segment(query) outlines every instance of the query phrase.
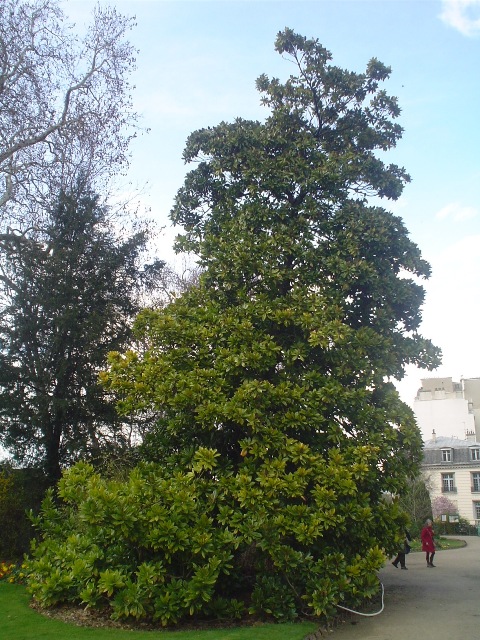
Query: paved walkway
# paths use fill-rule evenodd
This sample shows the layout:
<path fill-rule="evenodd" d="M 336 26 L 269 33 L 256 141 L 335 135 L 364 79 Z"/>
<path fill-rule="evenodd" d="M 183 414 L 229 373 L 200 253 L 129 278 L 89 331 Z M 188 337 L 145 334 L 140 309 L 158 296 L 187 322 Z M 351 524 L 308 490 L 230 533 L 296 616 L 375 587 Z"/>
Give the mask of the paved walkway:
<path fill-rule="evenodd" d="M 384 611 L 376 617 L 365 617 L 354 615 L 329 635 L 332 640 L 480 640 L 480 537 L 456 536 L 466 541 L 467 546 L 460 549 L 438 551 L 434 558 L 435 568 L 427 568 L 424 553 L 412 553 L 407 556 L 408 571 L 396 570 L 389 562 L 379 575 L 384 587 Z"/>

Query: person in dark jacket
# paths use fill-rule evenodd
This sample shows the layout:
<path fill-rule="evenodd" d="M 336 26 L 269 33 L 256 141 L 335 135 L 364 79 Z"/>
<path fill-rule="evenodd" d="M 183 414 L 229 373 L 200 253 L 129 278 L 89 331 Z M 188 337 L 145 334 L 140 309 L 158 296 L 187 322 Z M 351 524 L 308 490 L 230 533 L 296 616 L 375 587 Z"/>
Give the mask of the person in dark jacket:
<path fill-rule="evenodd" d="M 399 551 L 395 559 L 393 560 L 392 565 L 398 568 L 399 562 L 402 570 L 407 570 L 406 563 L 406 556 L 410 551 L 410 547 L 409 543 L 411 539 L 410 533 L 405 529 L 405 536 L 403 548 Z"/>

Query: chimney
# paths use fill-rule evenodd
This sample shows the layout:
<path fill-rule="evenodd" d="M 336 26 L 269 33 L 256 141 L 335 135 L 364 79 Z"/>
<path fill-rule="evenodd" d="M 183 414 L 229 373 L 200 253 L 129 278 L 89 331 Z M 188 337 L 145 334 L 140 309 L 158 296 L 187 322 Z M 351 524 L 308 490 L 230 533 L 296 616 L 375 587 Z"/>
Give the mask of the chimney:
<path fill-rule="evenodd" d="M 434 429 L 432 432 L 432 442 L 436 443 L 436 433 Z"/>

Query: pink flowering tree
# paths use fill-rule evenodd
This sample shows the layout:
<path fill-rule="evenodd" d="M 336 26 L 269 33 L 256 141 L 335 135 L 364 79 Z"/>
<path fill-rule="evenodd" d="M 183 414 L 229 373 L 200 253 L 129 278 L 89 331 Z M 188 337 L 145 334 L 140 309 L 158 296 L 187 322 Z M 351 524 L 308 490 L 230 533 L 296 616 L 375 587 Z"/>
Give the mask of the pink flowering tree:
<path fill-rule="evenodd" d="M 452 515 L 458 513 L 458 508 L 454 502 L 445 496 L 440 496 L 432 500 L 432 513 L 435 520 L 439 519 L 441 515 L 446 514 Z"/>

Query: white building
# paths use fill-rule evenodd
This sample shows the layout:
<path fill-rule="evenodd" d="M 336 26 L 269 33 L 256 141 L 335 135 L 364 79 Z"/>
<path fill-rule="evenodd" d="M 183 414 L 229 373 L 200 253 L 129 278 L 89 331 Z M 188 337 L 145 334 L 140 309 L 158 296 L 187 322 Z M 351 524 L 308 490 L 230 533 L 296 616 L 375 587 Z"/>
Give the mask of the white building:
<path fill-rule="evenodd" d="M 480 442 L 480 378 L 463 379 L 459 382 L 455 382 L 450 378 L 427 378 L 421 380 L 422 385 L 418 391 L 413 406 L 417 422 L 424 439 L 429 438 L 434 431 L 438 437 L 455 437 L 459 439 L 464 439 L 472 434 Z"/>
<path fill-rule="evenodd" d="M 454 506 L 457 515 L 467 520 L 473 525 L 480 526 L 480 442 L 476 441 L 472 433 L 467 440 L 448 437 L 437 437 L 434 433 L 432 439 L 424 443 L 424 457 L 422 465 L 422 470 L 432 503 L 439 497 L 447 497 Z"/>
<path fill-rule="evenodd" d="M 432 502 L 439 497 L 446 497 L 456 507 L 457 515 L 478 526 L 480 522 L 480 378 L 461 379 L 459 383 L 448 378 L 423 378 L 412 408 L 424 440 L 424 455 L 422 470 Z"/>

